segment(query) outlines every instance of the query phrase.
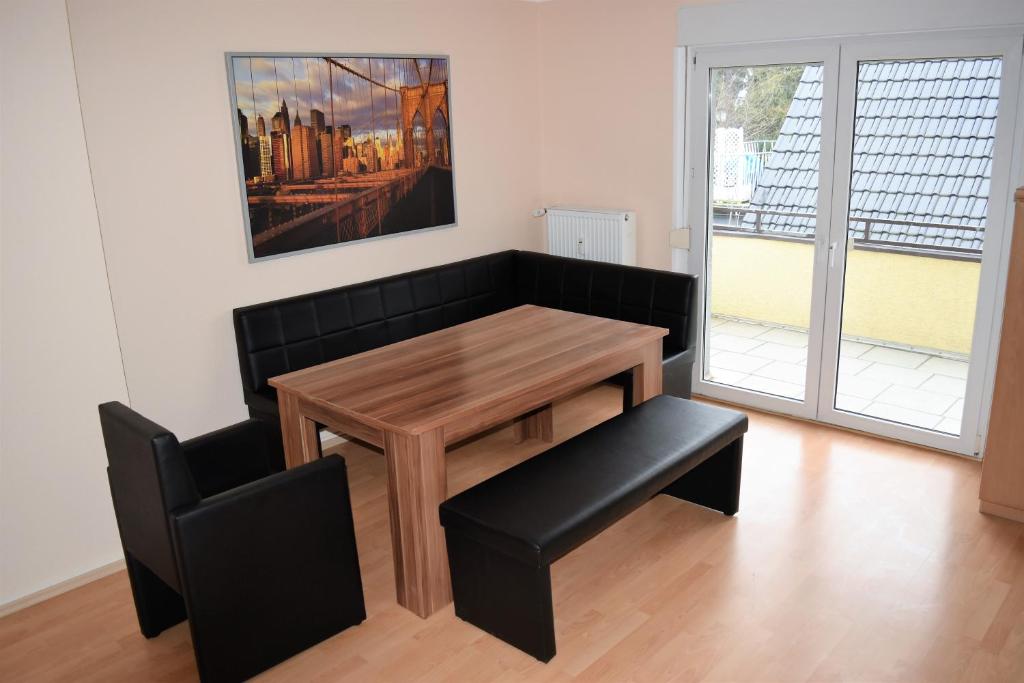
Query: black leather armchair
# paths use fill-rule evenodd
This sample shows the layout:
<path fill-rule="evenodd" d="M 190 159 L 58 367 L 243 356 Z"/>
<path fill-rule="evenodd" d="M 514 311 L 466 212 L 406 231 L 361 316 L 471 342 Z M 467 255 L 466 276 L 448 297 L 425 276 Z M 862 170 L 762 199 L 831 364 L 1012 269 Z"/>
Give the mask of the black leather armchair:
<path fill-rule="evenodd" d="M 271 474 L 281 447 L 259 420 L 251 420 L 181 443 L 168 431 L 116 401 L 98 406 L 107 453 L 111 492 L 141 630 L 147 639 L 188 618 L 200 678 L 205 681 L 243 681 L 366 618 L 344 460 L 334 455 L 285 472 Z"/>

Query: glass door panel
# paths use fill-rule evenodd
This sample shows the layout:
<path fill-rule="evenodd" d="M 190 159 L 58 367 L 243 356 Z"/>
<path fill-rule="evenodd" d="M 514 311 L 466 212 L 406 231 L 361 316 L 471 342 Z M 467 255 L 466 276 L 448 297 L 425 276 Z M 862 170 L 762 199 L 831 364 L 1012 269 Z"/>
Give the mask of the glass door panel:
<path fill-rule="evenodd" d="M 837 410 L 940 433 L 960 436 L 985 243 L 1002 65 L 1000 57 L 896 59 L 857 62 L 846 240 L 833 246 L 845 250 L 839 347 L 833 407 Z"/>
<path fill-rule="evenodd" d="M 970 455 L 978 452 L 994 370 L 995 340 L 1008 231 L 1013 157 L 1022 45 L 1019 32 L 994 30 L 956 34 L 837 39 L 794 45 L 699 47 L 689 56 L 687 162 L 683 195 L 687 198 L 695 269 L 701 272 L 701 333 L 693 393 Z"/>
<path fill-rule="evenodd" d="M 706 251 L 707 288 L 705 294 L 706 327 L 702 379 L 713 384 L 803 402 L 806 395 L 817 227 L 822 108 L 823 67 L 822 63 L 713 67 L 709 74 L 709 101 Z"/>

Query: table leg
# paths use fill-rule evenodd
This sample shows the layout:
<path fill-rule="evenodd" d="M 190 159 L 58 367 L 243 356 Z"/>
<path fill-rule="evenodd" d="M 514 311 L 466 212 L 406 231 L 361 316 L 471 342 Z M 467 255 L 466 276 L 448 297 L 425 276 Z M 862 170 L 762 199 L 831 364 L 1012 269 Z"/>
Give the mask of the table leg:
<path fill-rule="evenodd" d="M 290 469 L 319 458 L 322 454 L 318 428 L 317 424 L 303 415 L 300 410 L 297 397 L 289 393 L 278 390 L 278 396 L 286 467 Z"/>
<path fill-rule="evenodd" d="M 400 604 L 421 617 L 427 617 L 452 601 L 449 570 L 443 530 L 440 525 L 438 507 L 447 497 L 446 467 L 443 429 L 437 429 L 418 435 L 411 435 L 385 432 L 383 438 L 388 481 L 388 497 L 397 597 Z"/>
<path fill-rule="evenodd" d="M 663 368 L 662 361 L 662 340 L 659 339 L 646 345 L 642 350 L 642 363 L 634 368 L 632 374 L 632 397 L 634 406 L 638 405 L 651 398 L 662 393 Z"/>
<path fill-rule="evenodd" d="M 514 426 L 515 443 L 520 443 L 530 438 L 539 438 L 546 442 L 550 443 L 554 441 L 553 430 L 553 406 L 549 404 L 515 419 Z"/>

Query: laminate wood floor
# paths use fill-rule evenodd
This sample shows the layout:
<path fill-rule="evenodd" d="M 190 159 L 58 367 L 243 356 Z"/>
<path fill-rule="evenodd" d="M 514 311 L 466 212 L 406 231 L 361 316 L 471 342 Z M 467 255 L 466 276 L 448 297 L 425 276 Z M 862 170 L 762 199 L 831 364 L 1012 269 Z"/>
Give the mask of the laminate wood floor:
<path fill-rule="evenodd" d="M 780 417 L 752 413 L 746 444 L 740 513 L 734 519 L 661 495 L 552 567 L 558 656 L 545 666 L 456 618 L 450 606 L 424 621 L 395 604 L 382 456 L 353 443 L 339 446 L 348 463 L 369 620 L 263 674 L 264 680 L 373 681 L 1024 681 L 1024 526 L 977 513 L 980 466 L 971 461 Z M 131 681 L 191 681 L 197 678 L 186 624 L 179 625 L 148 642 L 138 631 L 125 573 L 120 572 L 0 620 L 0 680 Z M 449 489 L 454 493 L 545 448 L 537 439 L 515 446 L 510 426 L 465 444 L 449 454 Z M 604 385 L 555 406 L 556 438 L 561 440 L 617 413 L 621 392 Z"/>

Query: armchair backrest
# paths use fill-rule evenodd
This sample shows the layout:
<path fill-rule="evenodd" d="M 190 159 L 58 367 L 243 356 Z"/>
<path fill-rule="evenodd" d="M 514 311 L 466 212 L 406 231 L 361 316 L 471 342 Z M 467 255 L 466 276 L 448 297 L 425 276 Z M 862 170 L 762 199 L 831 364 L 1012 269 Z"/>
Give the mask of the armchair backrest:
<path fill-rule="evenodd" d="M 170 586 L 181 590 L 171 539 L 168 512 L 200 502 L 200 498 L 185 457 L 177 439 L 171 432 L 118 402 L 99 405 L 100 420 L 108 459 L 108 474 L 115 511 L 124 548 Z"/>

